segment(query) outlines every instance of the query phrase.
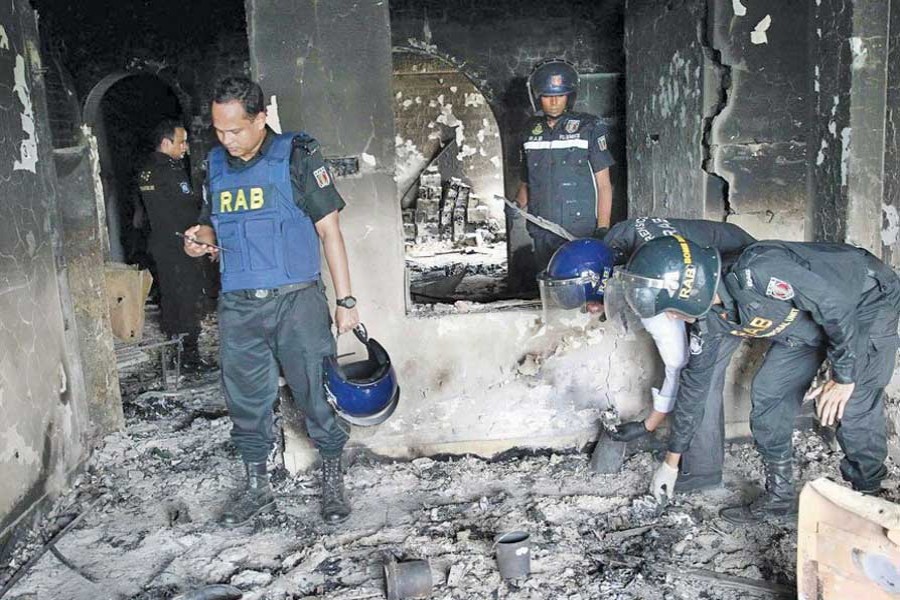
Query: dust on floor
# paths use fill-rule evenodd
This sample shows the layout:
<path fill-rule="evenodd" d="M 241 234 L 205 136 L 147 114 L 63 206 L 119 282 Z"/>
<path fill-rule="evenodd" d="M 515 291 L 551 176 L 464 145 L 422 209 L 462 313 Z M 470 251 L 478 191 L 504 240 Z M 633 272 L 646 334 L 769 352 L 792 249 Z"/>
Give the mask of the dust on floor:
<path fill-rule="evenodd" d="M 52 536 L 99 498 L 99 503 L 55 546 L 75 570 L 48 552 L 6 597 L 17 600 L 167 599 L 208 584 L 229 583 L 244 590 L 244 599 L 304 599 L 355 600 L 385 597 L 382 565 L 388 555 L 403 560 L 428 559 L 435 585 L 431 598 L 444 600 L 529 599 L 724 599 L 777 597 L 777 593 L 736 588 L 708 576 L 713 572 L 793 587 L 797 531 L 793 523 L 770 522 L 739 528 L 717 517 L 720 507 L 739 500 L 761 480 L 761 464 L 751 444 L 733 444 L 727 449 L 725 483 L 721 489 L 676 497 L 667 507 L 661 507 L 645 492 L 658 458 L 646 451 L 630 457 L 619 475 L 593 475 L 587 454 L 530 454 L 492 462 L 473 457 L 387 462 L 361 455 L 347 469 L 347 489 L 355 512 L 346 523 L 332 527 L 320 521 L 318 473 L 295 476 L 272 464 L 279 511 L 257 517 L 247 526 L 227 531 L 214 523 L 224 500 L 242 482 L 239 461 L 229 438 L 230 428 L 215 373 L 188 378 L 177 393 L 143 391 L 124 381 L 127 431 L 106 437 L 69 493 L 59 499 L 41 526 L 25 538 L 0 576 L 1 585 Z M 531 577 L 505 582 L 498 576 L 493 543 L 498 532 L 528 531 L 533 546 Z M 823 475 L 837 478 L 839 455 L 812 432 L 795 433 L 797 475 L 807 481 Z M 896 465 L 890 464 L 888 499 L 898 499 Z M 204 350 L 215 351 L 212 337 Z"/>

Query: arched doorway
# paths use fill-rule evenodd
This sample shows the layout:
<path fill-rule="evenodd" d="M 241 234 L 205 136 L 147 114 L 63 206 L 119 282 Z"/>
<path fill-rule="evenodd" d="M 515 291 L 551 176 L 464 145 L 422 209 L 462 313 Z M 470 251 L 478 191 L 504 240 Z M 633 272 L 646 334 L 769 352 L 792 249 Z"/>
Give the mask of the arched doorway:
<path fill-rule="evenodd" d="M 190 112 L 189 99 L 176 85 L 159 75 L 147 72 L 122 72 L 109 75 L 99 82 L 90 92 L 85 103 L 84 118 L 97 138 L 110 247 L 109 259 L 116 262 L 147 263 L 145 235 L 132 222 L 137 194 L 135 173 L 148 153 L 154 150 L 148 136 L 152 128 L 163 118 L 173 118 L 188 124 Z"/>
<path fill-rule="evenodd" d="M 485 97 L 469 77 L 444 58 L 412 48 L 395 48 L 393 52 L 393 80 L 396 145 L 396 178 L 403 214 L 410 306 L 440 303 L 451 304 L 461 300 L 483 303 L 506 297 L 507 238 L 502 197 L 504 192 L 503 151 L 497 120 Z"/>

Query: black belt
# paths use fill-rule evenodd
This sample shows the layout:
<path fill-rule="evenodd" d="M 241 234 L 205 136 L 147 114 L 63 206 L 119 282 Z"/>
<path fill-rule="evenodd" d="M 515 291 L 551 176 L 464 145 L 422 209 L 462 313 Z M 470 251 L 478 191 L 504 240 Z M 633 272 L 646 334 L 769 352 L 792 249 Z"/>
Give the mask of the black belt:
<path fill-rule="evenodd" d="M 261 289 L 247 289 L 230 292 L 242 295 L 249 299 L 258 299 L 260 300 L 290 293 L 311 287 L 317 285 L 318 279 L 313 281 L 291 284 L 275 288 Z"/>

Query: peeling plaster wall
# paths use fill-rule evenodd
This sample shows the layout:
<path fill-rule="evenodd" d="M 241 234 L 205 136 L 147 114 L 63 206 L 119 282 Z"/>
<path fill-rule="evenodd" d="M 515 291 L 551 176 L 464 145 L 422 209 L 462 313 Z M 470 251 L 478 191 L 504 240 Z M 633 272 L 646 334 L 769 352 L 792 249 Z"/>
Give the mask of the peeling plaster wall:
<path fill-rule="evenodd" d="M 706 169 L 727 182 L 724 210 L 728 212 L 728 220 L 737 223 L 759 237 L 801 240 L 812 238 L 806 224 L 807 202 L 807 143 L 809 121 L 808 26 L 810 3 L 775 0 L 744 2 L 715 0 L 708 3 L 707 32 L 712 59 L 722 67 L 723 75 L 720 109 L 710 121 L 707 139 L 710 162 Z M 711 209 L 706 216 L 721 220 L 726 212 Z"/>
<path fill-rule="evenodd" d="M 74 319 L 62 251 L 56 186 L 35 17 L 25 0 L 16 0 L 0 5 L 0 78 L 2 82 L 0 124 L 6 141 L 0 154 L 0 188 L 7 201 L 0 204 L 0 315 L 3 342 L 0 347 L 0 443 L 0 545 L 8 539 L 16 525 L 27 520 L 36 506 L 68 484 L 71 472 L 81 463 L 87 452 L 86 436 L 88 416 L 79 353 L 70 349 L 77 343 Z"/>
<path fill-rule="evenodd" d="M 358 175 L 339 179 L 335 182 L 348 204 L 341 218 L 349 255 L 355 295 L 360 299 L 360 313 L 371 334 L 390 350 L 403 389 L 400 407 L 388 423 L 373 429 L 354 428 L 351 442 L 385 455 L 408 456 L 438 452 L 477 452 L 489 455 L 516 446 L 579 446 L 596 435 L 598 413 L 612 400 L 626 417 L 649 405 L 649 388 L 659 373 L 647 339 L 624 342 L 593 328 L 589 334 L 541 331 L 535 310 L 451 315 L 434 318 L 408 318 L 405 311 L 401 219 L 393 173 L 394 143 L 391 78 L 391 41 L 386 4 L 379 2 L 361 3 L 342 0 L 329 3 L 249 0 L 248 7 L 252 68 L 268 95 L 277 95 L 281 125 L 287 129 L 305 127 L 321 141 L 325 155 L 357 156 L 364 152 L 373 158 Z M 287 460 L 292 468 L 303 468 L 313 456 L 296 430 L 289 434 Z M 360 349 L 346 335 L 340 340 L 339 352 Z"/>
<path fill-rule="evenodd" d="M 896 154 L 892 164 L 890 142 L 885 136 L 891 136 L 893 111 L 896 107 L 896 90 L 893 104 L 888 102 L 890 37 L 897 34 L 890 26 L 900 5 L 889 0 L 822 0 L 815 5 L 811 22 L 813 46 L 812 65 L 817 123 L 814 139 L 819 149 L 813 167 L 813 180 L 816 192 L 818 230 L 828 239 L 861 245 L 880 256 L 883 246 L 891 246 L 896 239 L 896 227 L 890 195 L 896 170 Z"/>
<path fill-rule="evenodd" d="M 462 72 L 443 60 L 433 56 L 395 50 L 393 57 L 393 84 L 397 155 L 395 180 L 405 201 L 414 199 L 419 175 L 440 150 L 442 141 L 455 138 L 459 150 L 455 156 L 460 162 L 461 175 L 474 191 L 491 209 L 492 217 L 502 221 L 504 217 L 503 202 L 493 200 L 494 195 L 503 195 L 503 155 L 497 122 L 484 96 Z M 411 194 L 404 194 L 412 187 Z"/>
<path fill-rule="evenodd" d="M 900 2 L 893 0 L 891 4 L 888 22 L 888 51 L 886 69 L 886 101 L 884 165 L 884 180 L 883 211 L 881 229 L 881 238 L 883 258 L 895 267 L 900 267 L 900 167 L 900 91 Z"/>

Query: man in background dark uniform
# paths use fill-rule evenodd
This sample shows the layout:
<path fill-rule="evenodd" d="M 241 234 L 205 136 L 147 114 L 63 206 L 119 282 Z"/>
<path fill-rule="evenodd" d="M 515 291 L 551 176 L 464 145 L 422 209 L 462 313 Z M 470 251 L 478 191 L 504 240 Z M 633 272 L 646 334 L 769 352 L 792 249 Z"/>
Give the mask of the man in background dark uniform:
<path fill-rule="evenodd" d="M 612 200 L 612 189 L 609 170 L 614 161 L 608 149 L 607 127 L 591 114 L 573 112 L 578 88 L 578 72 L 569 64 L 560 60 L 551 60 L 537 66 L 529 77 L 528 88 L 532 106 L 538 115 L 528 121 L 524 133 L 522 182 L 515 199 L 519 207 L 561 226 L 577 238 L 590 236 L 599 228 L 609 228 Z M 536 269 L 538 273 L 545 270 L 554 252 L 567 240 L 530 222 L 527 229 L 533 240 Z"/>
<path fill-rule="evenodd" d="M 203 293 L 204 277 L 202 260 L 186 256 L 176 235 L 195 222 L 200 203 L 199 198 L 193 191 L 183 159 L 188 149 L 186 129 L 175 120 L 165 119 L 152 130 L 151 139 L 156 148 L 138 172 L 138 183 L 142 204 L 150 223 L 149 250 L 155 262 L 160 292 L 161 329 L 168 337 L 184 333 L 182 365 L 190 370 L 206 366 L 200 358 L 198 343 L 205 298 Z"/>
<path fill-rule="evenodd" d="M 273 406 L 278 390 L 279 367 L 283 373 L 298 409 L 305 415 L 308 434 L 322 456 L 322 517 L 331 524 L 347 519 L 351 509 L 344 496 L 341 458 L 349 432 L 326 399 L 323 381 L 323 359 L 336 353 L 329 308 L 320 275 L 321 257 L 324 253 L 336 294 L 335 321 L 339 335 L 360 324 L 338 214 L 346 204 L 335 188 L 317 142 L 305 133 L 277 134 L 266 126 L 265 100 L 259 85 L 243 77 L 230 77 L 217 84 L 212 105 L 212 123 L 221 145 L 209 152 L 207 192 L 198 225 L 187 230 L 184 251 L 193 257 L 210 254 L 220 259 L 221 289 L 219 300 L 220 355 L 227 406 L 233 423 L 232 439 L 245 464 L 246 486 L 229 504 L 220 519 L 223 526 L 237 526 L 276 504 L 268 479 L 266 460 L 273 445 Z"/>
<path fill-rule="evenodd" d="M 682 375 L 668 455 L 654 476 L 651 491 L 658 497 L 671 491 L 678 475 L 676 467 L 681 453 L 689 447 L 694 431 L 703 418 L 705 403 L 718 361 L 733 354 L 739 340 L 746 337 L 771 339 L 772 343 L 752 383 L 750 426 L 766 470 L 765 492 L 751 504 L 726 508 L 721 516 L 736 523 L 797 514 L 792 457 L 793 419 L 824 358 L 830 362 L 830 379 L 818 389 L 817 414 L 823 426 L 836 425 L 836 437 L 844 453 L 839 471 L 855 490 L 869 494 L 877 493 L 887 472 L 884 463 L 887 453 L 883 390 L 892 376 L 898 345 L 897 327 L 900 314 L 900 281 L 891 268 L 866 251 L 846 244 L 766 241 L 750 245 L 732 265 L 723 268 L 716 249 L 699 247 L 680 236 L 655 239 L 642 246 L 617 276 L 625 284 L 628 303 L 638 315 L 666 314 L 691 323 L 691 358 Z"/>

